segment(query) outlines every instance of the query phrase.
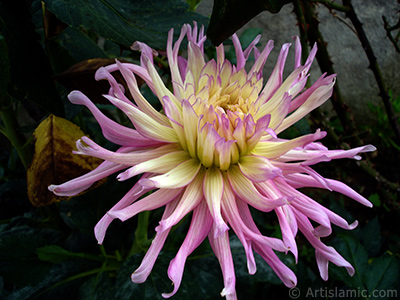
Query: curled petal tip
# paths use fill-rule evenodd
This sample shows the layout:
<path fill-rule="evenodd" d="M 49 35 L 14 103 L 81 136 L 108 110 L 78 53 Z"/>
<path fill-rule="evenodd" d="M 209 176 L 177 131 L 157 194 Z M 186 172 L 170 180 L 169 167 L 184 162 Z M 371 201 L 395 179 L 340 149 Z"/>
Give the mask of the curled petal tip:
<path fill-rule="evenodd" d="M 159 224 L 155 229 L 155 230 L 157 233 L 161 233 L 167 230 L 168 228 L 163 224 L 161 223 L 163 222 L 160 222 L 160 226 Z"/>
<path fill-rule="evenodd" d="M 69 93 L 67 97 L 69 101 L 73 104 L 83 105 L 85 103 L 85 99 L 86 97 L 82 92 L 75 90 Z"/>
<path fill-rule="evenodd" d="M 347 270 L 349 275 L 352 276 L 355 274 L 355 269 L 351 266 L 347 267 L 346 266 L 346 270 Z"/>
<path fill-rule="evenodd" d="M 104 240 L 104 236 L 103 236 L 98 232 L 95 230 L 95 237 L 97 241 L 98 244 L 101 245 L 102 245 Z"/>
<path fill-rule="evenodd" d="M 132 282 L 139 284 L 145 282 L 146 278 L 141 274 L 135 271 L 135 272 L 131 274 L 131 278 Z"/>
<path fill-rule="evenodd" d="M 229 299 L 230 300 L 237 299 L 236 295 L 236 291 L 235 291 L 234 287 L 224 287 L 220 294 L 222 297 L 226 297 L 227 300 Z"/>
<path fill-rule="evenodd" d="M 171 293 L 163 293 L 161 294 L 163 298 L 170 298 L 172 296 Z"/>
<path fill-rule="evenodd" d="M 355 229 L 358 225 L 358 221 L 357 220 L 355 221 L 351 224 L 349 226 L 349 230 L 351 230 Z"/>
<path fill-rule="evenodd" d="M 215 239 L 221 237 L 225 232 L 229 230 L 229 228 L 227 224 L 223 223 L 222 223 L 220 224 L 219 224 L 215 227 L 213 236 Z"/>
<path fill-rule="evenodd" d="M 155 188 L 155 185 L 153 181 L 147 178 L 144 178 L 140 179 L 138 183 L 145 188 Z"/>
<path fill-rule="evenodd" d="M 128 217 L 123 213 L 119 211 L 110 211 L 106 213 L 108 214 L 107 215 L 114 219 L 116 219 L 116 218 L 122 221 L 124 221 L 128 219 L 130 217 Z"/>
<path fill-rule="evenodd" d="M 377 150 L 377 148 L 375 146 L 371 145 L 366 145 L 363 150 L 363 152 L 372 152 Z"/>
<path fill-rule="evenodd" d="M 124 181 L 132 177 L 132 176 L 129 175 L 128 172 L 123 172 L 119 174 L 118 174 L 116 178 L 117 178 L 118 181 Z"/>
<path fill-rule="evenodd" d="M 109 72 L 103 67 L 101 67 L 96 71 L 95 76 L 95 80 L 98 81 L 103 80 L 101 79 L 106 79 L 107 77 L 108 76 L 105 74 Z"/>

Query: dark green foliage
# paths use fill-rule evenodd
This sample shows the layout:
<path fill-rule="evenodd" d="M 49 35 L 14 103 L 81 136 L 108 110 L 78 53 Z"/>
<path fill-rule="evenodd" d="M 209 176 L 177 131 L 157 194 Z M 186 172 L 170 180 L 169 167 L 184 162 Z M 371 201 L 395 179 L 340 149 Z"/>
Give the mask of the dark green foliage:
<path fill-rule="evenodd" d="M 289 0 L 250 0 L 246 1 L 238 0 L 215 0 L 212 14 L 207 33 L 208 38 L 212 41 L 215 46 L 220 44 L 258 14 L 265 10 L 275 13 L 279 12 L 283 5 L 292 2 Z"/>
<path fill-rule="evenodd" d="M 130 0 L 126 1 L 116 0 L 107 1 L 89 0 L 85 1 L 61 0 L 46 0 L 47 7 L 53 13 L 63 22 L 73 27 L 78 28 L 82 26 L 97 33 L 100 36 L 113 41 L 126 47 L 130 47 L 135 41 L 141 41 L 155 48 L 164 48 L 166 43 L 167 33 L 170 28 L 174 28 L 178 31 L 181 26 L 185 23 L 191 23 L 195 20 L 201 23 L 205 23 L 205 18 L 188 11 L 188 6 L 181 1 L 175 0 L 157 0 L 153 1 L 139 0 Z"/>
<path fill-rule="evenodd" d="M 39 36 L 36 34 L 34 25 L 31 20 L 30 9 L 25 1 L 17 0 L 19 1 L 0 1 L 0 30 L 7 42 L 8 48 L 8 55 L 10 59 L 11 71 L 10 81 L 8 91 L 11 96 L 19 100 L 28 99 L 39 105 L 43 108 L 57 115 L 64 115 L 64 109 L 59 95 L 52 80 L 52 74 L 50 65 L 45 53 L 39 41 Z"/>

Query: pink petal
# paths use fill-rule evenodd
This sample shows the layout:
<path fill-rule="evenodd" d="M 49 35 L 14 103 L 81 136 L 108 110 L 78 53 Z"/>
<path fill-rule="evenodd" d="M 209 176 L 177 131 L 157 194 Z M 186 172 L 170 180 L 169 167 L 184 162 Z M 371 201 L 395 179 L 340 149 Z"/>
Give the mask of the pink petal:
<path fill-rule="evenodd" d="M 262 182 L 273 178 L 277 176 L 282 176 L 282 172 L 280 168 L 275 167 L 267 158 L 260 156 L 251 155 L 241 156 L 238 165 L 243 175 L 253 182 Z"/>
<path fill-rule="evenodd" d="M 103 134 L 107 139 L 116 144 L 140 148 L 161 145 L 160 141 L 155 141 L 144 137 L 135 130 L 121 125 L 106 117 L 85 95 L 79 91 L 72 91 L 68 96 L 69 101 L 74 104 L 78 104 L 86 106 L 92 113 L 101 127 Z"/>
<path fill-rule="evenodd" d="M 109 211 L 119 210 L 126 207 L 135 201 L 144 194 L 149 191 L 144 189 L 140 184 L 136 183 L 126 195 L 112 207 Z M 95 236 L 99 244 L 102 244 L 108 227 L 114 219 L 109 214 L 105 214 L 102 218 L 96 225 L 94 229 Z M 149 176 L 149 174 L 144 174 L 143 177 Z"/>
<path fill-rule="evenodd" d="M 181 189 L 160 189 L 137 202 L 118 210 L 115 209 L 108 212 L 108 215 L 113 218 L 117 218 L 121 220 L 121 221 L 125 221 L 130 218 L 144 211 L 153 210 L 160 207 L 165 205 L 171 202 L 179 197 L 182 191 Z"/>
<path fill-rule="evenodd" d="M 279 207 L 275 209 L 276 216 L 277 215 L 282 234 L 282 238 L 285 246 L 289 248 L 289 249 L 293 254 L 297 264 L 298 256 L 298 252 L 297 245 L 295 239 L 295 235 L 292 230 L 290 224 L 287 219 L 285 212 L 282 207 Z"/>
<path fill-rule="evenodd" d="M 318 130 L 313 134 L 306 135 L 286 141 L 282 142 L 260 141 L 255 147 L 253 151 L 254 154 L 262 156 L 268 158 L 268 159 L 277 158 L 281 156 L 286 153 L 292 149 L 300 146 L 303 147 L 308 144 L 314 141 L 322 138 L 326 136 L 326 132 Z"/>
<path fill-rule="evenodd" d="M 285 118 L 285 119 L 276 130 L 278 134 L 292 125 L 301 119 L 305 116 L 310 112 L 321 105 L 325 102 L 331 97 L 335 80 L 333 76 L 329 78 L 330 82 L 326 85 L 318 86 L 309 97 L 307 97 L 304 103 L 300 107 Z"/>
<path fill-rule="evenodd" d="M 157 51 L 153 49 L 146 44 L 138 41 L 135 41 L 131 47 L 132 50 L 140 51 L 141 53 L 141 65 L 144 66 L 145 64 L 144 57 L 145 57 L 151 61 L 153 64 L 153 56 L 157 56 L 158 55 Z"/>
<path fill-rule="evenodd" d="M 321 240 L 313 234 L 313 228 L 310 222 L 305 216 L 298 212 L 296 212 L 296 217 L 301 231 L 305 236 L 310 243 L 315 249 L 318 253 L 317 258 L 317 262 L 319 266 L 320 271 L 322 271 L 321 276 L 326 281 L 328 277 L 326 265 L 327 261 L 329 261 L 340 267 L 345 267 L 347 270 L 350 276 L 354 275 L 354 269 L 349 262 L 346 261 L 333 247 L 327 246 L 321 242 Z"/>
<path fill-rule="evenodd" d="M 287 287 L 292 288 L 297 285 L 297 280 L 296 276 L 293 271 L 281 262 L 278 256 L 274 253 L 272 249 L 260 246 L 259 244 L 254 245 L 254 249 L 267 263 Z"/>
<path fill-rule="evenodd" d="M 232 39 L 234 46 L 236 54 L 236 61 L 237 70 L 240 70 L 244 68 L 246 61 L 240 41 L 236 34 L 232 34 Z"/>
<path fill-rule="evenodd" d="M 142 78 L 150 89 L 154 92 L 155 92 L 154 84 L 153 83 L 151 77 L 150 77 L 146 67 L 141 66 L 130 63 L 123 63 L 121 64 L 135 74 Z M 119 70 L 119 69 L 116 63 L 105 67 L 109 72 L 113 72 Z"/>
<path fill-rule="evenodd" d="M 227 173 L 230 185 L 235 194 L 241 199 L 252 206 L 261 211 L 268 212 L 275 208 L 289 203 L 286 197 L 275 199 L 268 198 L 264 196 L 255 188 L 254 184 L 241 173 L 238 166 L 233 165 L 228 171 Z"/>
<path fill-rule="evenodd" d="M 277 275 L 287 287 L 294 287 L 297 283 L 297 279 L 294 273 L 288 267 L 283 264 L 271 248 L 263 246 L 256 241 L 254 244 L 254 250 L 262 256 L 264 260 L 268 263 Z M 248 205 L 241 201 L 237 202 L 239 209 L 240 215 L 247 226 L 253 231 L 261 235 L 251 215 Z"/>
<path fill-rule="evenodd" d="M 177 146 L 173 144 L 169 144 L 154 149 L 150 149 L 141 151 L 127 147 L 123 147 L 120 151 L 114 152 L 108 150 L 100 146 L 90 139 L 84 136 L 76 142 L 76 144 L 78 151 L 74 151 L 75 154 L 79 154 L 91 156 L 103 159 L 116 164 L 120 164 L 126 166 L 124 167 L 135 165 L 143 162 L 160 156 L 168 153 L 177 149 Z"/>
<path fill-rule="evenodd" d="M 255 54 L 255 62 L 253 66 L 249 72 L 249 74 L 255 73 L 259 73 L 263 68 L 268 57 L 274 46 L 274 42 L 271 40 L 270 40 L 265 47 L 261 53 L 262 54 Z M 255 52 L 257 49 L 258 48 L 254 48 Z"/>
<path fill-rule="evenodd" d="M 229 229 L 222 217 L 221 212 L 221 200 L 223 195 L 224 189 L 224 181 L 221 173 L 218 168 L 213 167 L 206 170 L 203 185 L 203 193 L 210 212 L 212 216 L 214 221 L 214 225 L 213 227 L 215 231 L 213 233 L 215 238 L 222 235 L 226 231 Z"/>
<path fill-rule="evenodd" d="M 232 227 L 236 233 L 239 233 L 239 235 L 244 234 L 246 238 L 253 242 L 256 241 L 261 244 L 265 246 L 281 252 L 288 251 L 281 240 L 274 238 L 267 237 L 257 233 L 247 227 L 239 216 L 240 216 L 239 210 L 236 203 L 235 197 L 233 196 L 233 192 L 227 190 L 231 188 L 228 187 L 227 186 L 225 194 L 226 195 L 223 199 L 222 205 L 224 214 Z"/>
<path fill-rule="evenodd" d="M 169 229 L 161 233 L 157 233 L 139 267 L 133 272 L 131 276 L 131 280 L 135 283 L 141 283 L 145 282 L 148 277 L 149 276 L 157 258 L 163 246 L 168 235 L 170 230 Z M 176 206 L 179 201 L 179 199 L 176 200 L 167 204 L 163 214 L 162 219 L 169 217 L 174 210 Z"/>
<path fill-rule="evenodd" d="M 224 281 L 224 287 L 221 293 L 222 298 L 225 296 L 227 300 L 236 300 L 237 298 L 235 287 L 236 280 L 235 275 L 233 261 L 229 241 L 229 236 L 227 230 L 223 234 L 216 238 L 215 239 L 214 234 L 209 233 L 209 241 L 212 248 L 220 264 L 222 270 Z M 215 224 L 213 224 L 214 229 L 212 227 L 211 232 L 216 232 Z"/>
<path fill-rule="evenodd" d="M 249 274 L 253 275 L 256 271 L 256 265 L 254 255 L 252 249 L 252 240 L 247 238 L 244 232 L 241 228 L 243 222 L 238 222 L 235 220 L 241 217 L 238 215 L 236 215 L 232 218 L 230 213 L 224 207 L 224 214 L 229 223 L 232 227 L 235 233 L 239 239 L 243 246 L 246 254 L 247 262 L 247 266 Z M 234 194 L 227 184 L 225 184 L 223 203 L 236 203 L 235 195 Z"/>
<path fill-rule="evenodd" d="M 139 181 L 143 186 L 151 188 L 180 188 L 188 185 L 195 178 L 199 171 L 201 167 L 200 162 L 196 159 L 190 159 L 183 162 L 178 165 L 170 171 L 164 174 L 145 179 Z"/>
<path fill-rule="evenodd" d="M 104 178 L 127 167 L 122 165 L 112 163 L 106 161 L 101 164 L 95 169 L 79 177 L 73 179 L 62 184 L 58 185 L 50 185 L 48 188 L 49 190 L 58 196 L 74 196 L 87 189 L 95 182 Z"/>
<path fill-rule="evenodd" d="M 179 164 L 186 160 L 190 158 L 190 157 L 186 151 L 175 151 L 165 154 L 160 154 L 160 156 L 156 158 L 147 160 L 132 167 L 117 176 L 117 179 L 121 181 L 125 180 L 134 176 L 145 172 L 158 173 L 158 174 L 163 173 L 169 172 Z"/>
<path fill-rule="evenodd" d="M 153 107 L 144 97 L 141 93 L 138 86 L 136 79 L 133 73 L 121 63 L 117 59 L 116 63 L 128 86 L 130 92 L 132 96 L 139 108 L 143 112 L 151 117 L 162 125 L 169 126 L 169 122 L 165 115 L 162 114 L 153 108 Z"/>
<path fill-rule="evenodd" d="M 368 207 L 372 207 L 372 203 L 366 199 L 349 187 L 342 182 L 330 179 L 325 179 L 329 184 L 329 185 L 333 191 L 341 193 L 347 196 Z M 286 176 L 286 180 L 289 184 L 295 188 L 308 187 L 313 187 L 324 188 L 323 184 L 322 184 L 314 178 L 308 175 L 302 174 L 291 174 Z"/>
<path fill-rule="evenodd" d="M 110 95 L 116 97 L 120 100 L 125 102 L 129 104 L 133 104 L 132 103 L 125 95 L 123 89 L 122 91 L 122 87 L 110 73 L 106 68 L 102 67 L 97 70 L 95 74 L 95 78 L 97 81 L 102 80 L 108 80 L 109 83 L 111 88 L 111 91 Z"/>
<path fill-rule="evenodd" d="M 194 211 L 190 227 L 185 239 L 176 256 L 170 263 L 168 270 L 168 275 L 172 282 L 174 287 L 172 293 L 164 293 L 161 295 L 165 298 L 168 298 L 172 296 L 176 293 L 179 288 L 182 279 L 185 263 L 187 258 L 202 242 L 206 238 L 210 231 L 212 226 L 213 220 L 211 216 L 205 203 L 203 201 Z"/>
<path fill-rule="evenodd" d="M 136 130 L 143 136 L 156 141 L 168 143 L 179 142 L 176 133 L 171 127 L 161 124 L 156 120 L 152 118 L 133 105 L 129 105 L 123 102 L 116 98 L 112 97 L 108 95 L 104 95 L 109 101 L 124 112 L 135 126 Z"/>
<path fill-rule="evenodd" d="M 272 96 L 282 83 L 282 79 L 283 71 L 288 53 L 290 45 L 292 44 L 284 44 L 281 49 L 276 65 L 265 86 L 263 92 L 264 93 L 263 98 L 264 98 L 266 102 Z"/>
<path fill-rule="evenodd" d="M 204 177 L 203 174 L 198 174 L 192 182 L 186 187 L 184 192 L 176 208 L 172 214 L 167 218 L 161 221 L 159 226 L 155 228 L 157 232 L 161 232 L 166 230 L 177 224 L 181 219 L 191 211 L 197 207 L 203 198 L 203 194 L 202 190 L 203 182 Z"/>

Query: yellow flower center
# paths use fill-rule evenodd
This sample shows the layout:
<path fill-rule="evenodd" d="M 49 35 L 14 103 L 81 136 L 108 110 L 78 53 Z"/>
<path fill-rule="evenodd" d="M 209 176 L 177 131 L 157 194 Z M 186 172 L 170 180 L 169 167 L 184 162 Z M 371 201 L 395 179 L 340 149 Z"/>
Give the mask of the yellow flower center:
<path fill-rule="evenodd" d="M 237 164 L 241 156 L 248 154 L 256 144 L 252 138 L 256 130 L 256 123 L 251 115 L 255 112 L 256 103 L 262 86 L 262 79 L 258 79 L 256 73 L 248 75 L 244 69 L 237 71 L 228 63 L 224 63 L 222 67 L 217 67 L 215 61 L 209 61 L 199 74 L 198 78 L 189 72 L 184 81 L 184 91 L 180 94 L 191 104 L 189 108 L 184 107 L 182 112 L 184 123 L 185 138 L 180 138 L 182 147 L 189 152 L 191 157 L 198 158 L 205 167 L 214 166 L 222 170 L 227 170 L 231 164 Z"/>

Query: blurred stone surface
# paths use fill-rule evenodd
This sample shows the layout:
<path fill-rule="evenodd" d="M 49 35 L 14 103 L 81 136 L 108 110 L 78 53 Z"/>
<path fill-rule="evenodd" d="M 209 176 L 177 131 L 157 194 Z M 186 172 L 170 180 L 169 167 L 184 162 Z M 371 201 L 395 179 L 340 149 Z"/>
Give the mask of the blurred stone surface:
<path fill-rule="evenodd" d="M 375 79 L 372 72 L 368 67 L 369 63 L 360 42 L 352 28 L 350 21 L 341 13 L 332 14 L 324 5 L 320 4 L 317 8 L 320 30 L 328 44 L 328 50 L 334 65 L 335 71 L 338 75 L 337 80 L 344 98 L 357 122 L 363 125 L 367 124 L 373 125 L 375 118 L 367 106 L 368 102 L 377 105 L 383 106 Z M 400 6 L 397 0 L 353 0 L 352 2 L 358 17 L 363 25 L 380 67 L 387 87 L 393 89 L 395 97 L 400 94 L 400 54 L 396 52 L 394 47 L 387 37 L 384 28 L 382 16 L 385 16 L 391 25 L 397 24 Z M 268 59 L 263 76 L 268 77 L 274 66 L 282 44 L 292 41 L 291 37 L 299 34 L 296 17 L 293 11 L 293 6 L 289 4 L 284 6 L 278 14 L 272 14 L 266 11 L 261 13 L 249 22 L 239 31 L 238 35 L 247 28 L 255 27 L 263 29 L 261 45 L 265 45 L 267 41 L 271 39 L 275 41 L 275 47 Z M 196 11 L 206 16 L 211 16 L 213 0 L 203 0 Z M 294 50 L 292 49 L 289 54 L 285 70 L 287 75 L 293 67 L 293 58 Z M 321 73 L 315 60 L 311 73 L 311 80 L 315 80 Z M 324 110 L 331 110 L 329 103 L 324 106 Z"/>

